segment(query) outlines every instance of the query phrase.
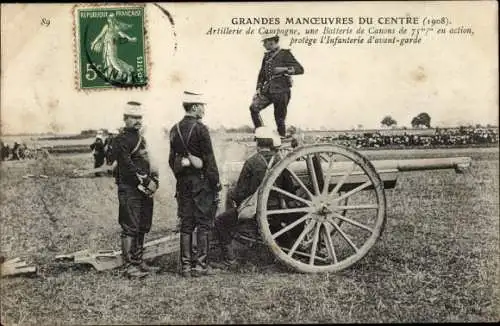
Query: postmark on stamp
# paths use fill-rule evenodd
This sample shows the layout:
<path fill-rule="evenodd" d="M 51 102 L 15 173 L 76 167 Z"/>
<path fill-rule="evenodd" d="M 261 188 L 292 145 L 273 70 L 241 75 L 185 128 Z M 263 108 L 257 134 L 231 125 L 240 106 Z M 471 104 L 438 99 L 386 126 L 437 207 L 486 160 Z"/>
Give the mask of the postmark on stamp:
<path fill-rule="evenodd" d="M 148 83 L 148 77 L 147 50 L 145 34 L 145 6 L 138 5 L 136 6 L 128 6 L 112 7 L 106 6 L 84 7 L 76 7 L 74 12 L 75 22 L 77 67 L 77 73 L 78 85 L 80 89 L 99 89 L 123 87 L 146 87 Z"/>

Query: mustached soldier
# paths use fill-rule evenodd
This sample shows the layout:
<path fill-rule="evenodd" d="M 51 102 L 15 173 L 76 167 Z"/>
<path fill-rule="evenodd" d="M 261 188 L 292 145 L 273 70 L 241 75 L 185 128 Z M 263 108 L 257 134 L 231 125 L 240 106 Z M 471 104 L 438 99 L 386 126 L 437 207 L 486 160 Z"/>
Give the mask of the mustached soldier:
<path fill-rule="evenodd" d="M 200 94 L 189 92 L 184 92 L 183 106 L 186 114 L 183 119 L 171 128 L 170 137 L 170 147 L 169 164 L 177 180 L 176 189 L 176 196 L 178 207 L 178 215 L 181 221 L 180 230 L 180 245 L 181 275 L 185 277 L 194 276 L 200 276 L 209 274 L 208 262 L 209 244 L 208 234 L 213 225 L 214 208 L 220 189 L 219 174 L 213 151 L 210 135 L 207 127 L 200 120 L 204 117 L 205 103 Z M 196 236 L 196 257 L 192 257 L 192 242 L 195 229 L 197 229 Z"/>
<path fill-rule="evenodd" d="M 275 35 L 265 35 L 262 40 L 264 46 L 267 51 L 264 56 L 259 73 L 257 83 L 256 93 L 253 98 L 250 108 L 251 116 L 255 129 L 263 125 L 263 123 L 259 112 L 273 103 L 274 109 L 274 115 L 279 135 L 283 138 L 286 137 L 286 127 L 285 122 L 287 113 L 287 109 L 291 95 L 290 89 L 292 85 L 291 80 L 291 75 L 299 75 L 304 73 L 303 67 L 294 57 L 289 49 L 281 49 L 279 45 L 279 36 Z"/>
<path fill-rule="evenodd" d="M 126 267 L 125 275 L 132 278 L 142 278 L 157 269 L 145 264 L 143 260 L 144 244 L 144 237 L 151 229 L 153 210 L 153 199 L 151 194 L 140 190 L 153 184 L 158 188 L 158 173 L 152 169 L 147 153 L 145 140 L 140 133 L 142 122 L 141 104 L 137 102 L 128 102 L 124 114 L 125 129 L 114 139 L 113 156 L 117 161 L 116 182 L 118 186 L 119 212 L 119 222 L 122 228 L 121 239 L 122 256 Z"/>

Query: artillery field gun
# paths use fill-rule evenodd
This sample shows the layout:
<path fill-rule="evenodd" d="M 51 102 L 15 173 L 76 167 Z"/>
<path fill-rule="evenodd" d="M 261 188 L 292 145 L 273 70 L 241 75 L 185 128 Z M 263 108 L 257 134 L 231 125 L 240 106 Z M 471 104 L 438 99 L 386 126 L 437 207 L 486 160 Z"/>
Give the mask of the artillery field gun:
<path fill-rule="evenodd" d="M 281 262 L 301 272 L 336 272 L 349 267 L 364 257 L 380 237 L 386 222 L 386 190 L 394 188 L 400 172 L 445 169 L 453 169 L 459 174 L 471 166 L 471 158 L 465 157 L 430 159 L 390 160 L 377 160 L 372 162 L 352 148 L 320 143 L 293 148 L 284 145 L 279 154 L 280 159 L 271 167 L 258 192 L 256 220 L 258 224 L 258 232 L 241 238 L 264 242 Z M 56 260 L 92 265 L 98 270 L 114 269 L 122 264 L 120 251 L 103 251 L 94 253 L 84 250 L 73 254 L 56 256 Z M 145 244 L 145 258 L 149 259 L 179 251 L 178 233 L 167 236 Z M 228 205 L 232 204 L 225 199 L 227 192 L 235 181 L 244 162 L 229 162 L 224 165 L 222 175 L 225 187 L 220 199 Z"/>

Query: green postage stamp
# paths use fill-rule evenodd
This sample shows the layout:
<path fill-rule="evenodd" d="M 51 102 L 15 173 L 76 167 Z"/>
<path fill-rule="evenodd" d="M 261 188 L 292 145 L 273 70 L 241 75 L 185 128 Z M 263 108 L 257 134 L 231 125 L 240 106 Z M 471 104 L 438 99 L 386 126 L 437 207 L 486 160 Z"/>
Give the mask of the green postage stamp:
<path fill-rule="evenodd" d="M 126 87 L 144 87 L 148 85 L 148 71 L 145 32 L 145 6 L 132 6 L 111 7 L 109 6 L 75 7 L 74 11 L 75 21 L 77 68 L 78 85 L 80 89 L 96 89 Z"/>

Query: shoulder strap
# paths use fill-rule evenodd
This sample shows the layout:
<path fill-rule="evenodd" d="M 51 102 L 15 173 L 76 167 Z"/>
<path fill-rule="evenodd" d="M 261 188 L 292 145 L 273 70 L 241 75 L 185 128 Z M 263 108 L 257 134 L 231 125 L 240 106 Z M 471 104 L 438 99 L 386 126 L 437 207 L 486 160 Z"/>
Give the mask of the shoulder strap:
<path fill-rule="evenodd" d="M 272 156 L 269 162 L 268 163 L 264 156 L 260 153 L 258 151 L 257 155 L 258 154 L 260 158 L 261 158 L 267 167 L 266 172 L 267 174 L 267 171 L 271 168 L 273 163 L 274 163 L 275 155 Z"/>
<path fill-rule="evenodd" d="M 179 125 L 179 123 L 176 124 L 177 131 L 181 140 L 182 143 L 186 151 L 189 153 L 189 151 L 187 145 L 188 144 L 195 126 L 197 124 L 195 123 L 193 124 L 188 134 L 188 137 L 186 141 L 184 139 L 181 132 Z"/>
<path fill-rule="evenodd" d="M 282 49 L 281 48 L 279 49 L 274 53 L 273 54 L 269 59 L 269 60 L 273 60 L 278 54 L 279 53 L 280 53 Z"/>
<path fill-rule="evenodd" d="M 137 143 L 133 150 L 132 149 L 131 155 L 136 153 L 138 150 L 143 139 L 144 138 L 140 135 L 139 134 L 139 138 Z"/>

